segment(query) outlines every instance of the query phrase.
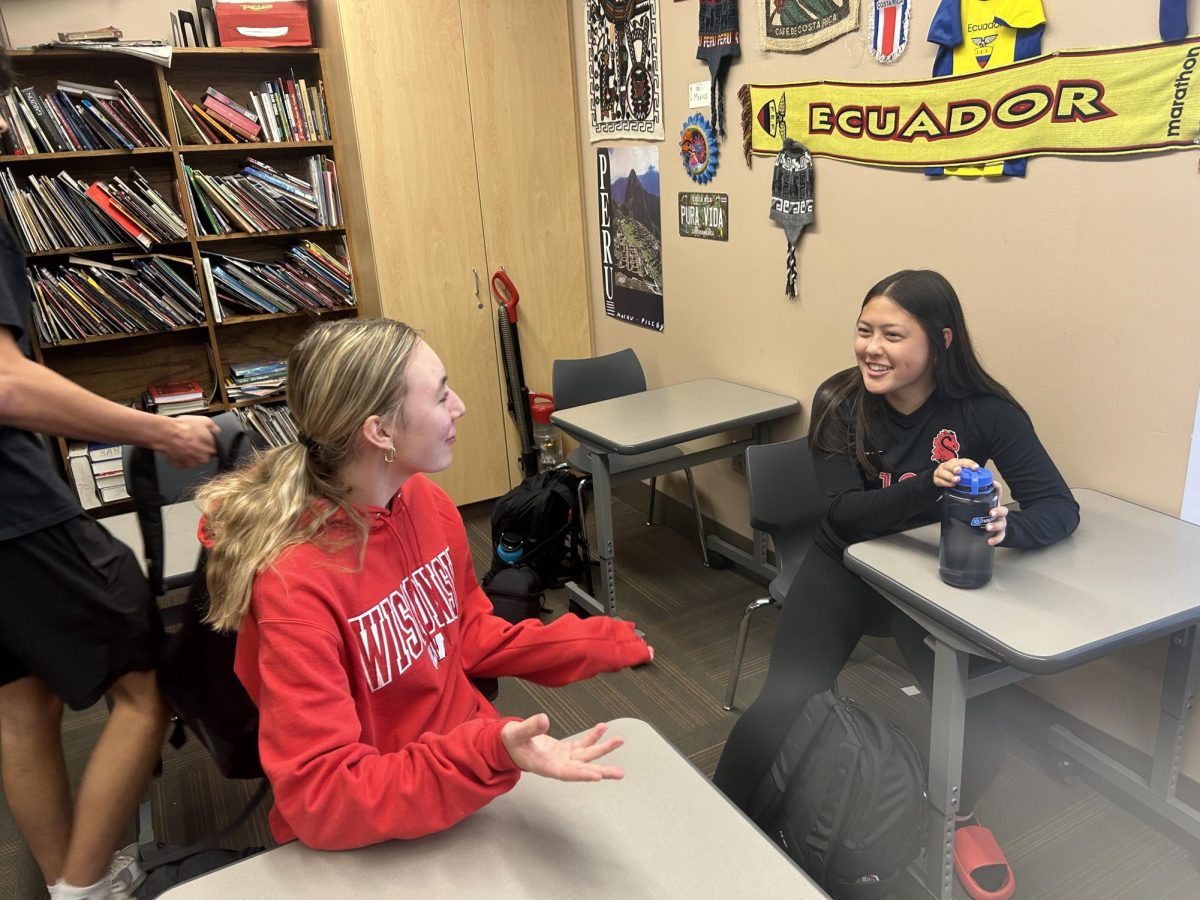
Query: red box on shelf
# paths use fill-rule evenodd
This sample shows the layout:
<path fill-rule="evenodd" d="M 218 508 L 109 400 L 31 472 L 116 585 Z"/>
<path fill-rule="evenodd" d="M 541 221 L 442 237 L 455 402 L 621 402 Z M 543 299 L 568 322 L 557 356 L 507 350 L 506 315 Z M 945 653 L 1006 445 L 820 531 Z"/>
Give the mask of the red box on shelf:
<path fill-rule="evenodd" d="M 215 13 L 220 44 L 224 47 L 267 47 L 312 46 L 308 0 L 280 0 L 276 2 L 246 2 L 242 0 L 216 0 Z"/>

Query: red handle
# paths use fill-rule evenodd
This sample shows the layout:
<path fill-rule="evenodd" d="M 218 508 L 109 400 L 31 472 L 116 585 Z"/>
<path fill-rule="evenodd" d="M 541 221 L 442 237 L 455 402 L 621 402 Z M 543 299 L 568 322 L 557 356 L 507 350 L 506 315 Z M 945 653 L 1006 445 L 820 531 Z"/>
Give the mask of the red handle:
<path fill-rule="evenodd" d="M 514 284 L 504 271 L 498 269 L 493 275 L 491 281 L 492 292 L 498 303 L 505 308 L 510 324 L 516 324 L 518 320 L 516 308 L 519 301 L 519 294 Z"/>

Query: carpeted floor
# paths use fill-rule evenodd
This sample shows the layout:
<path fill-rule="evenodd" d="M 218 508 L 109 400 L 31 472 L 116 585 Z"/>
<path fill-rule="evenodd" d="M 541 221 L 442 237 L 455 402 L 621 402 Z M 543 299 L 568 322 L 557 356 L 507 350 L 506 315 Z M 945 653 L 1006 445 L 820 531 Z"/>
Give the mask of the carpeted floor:
<path fill-rule="evenodd" d="M 641 512 L 619 501 L 615 504 L 620 614 L 637 622 L 656 649 L 656 664 L 553 690 L 514 680 L 503 680 L 497 705 L 505 714 L 549 713 L 555 735 L 574 733 L 602 720 L 628 715 L 649 721 L 703 771 L 711 774 L 737 713 L 725 713 L 721 705 L 737 623 L 746 604 L 763 595 L 763 588 L 735 572 L 704 569 L 696 543 L 662 526 L 646 527 Z M 1187 850 L 1085 783 L 1069 786 L 1047 776 L 1038 750 L 1010 737 L 1006 766 L 977 811 L 1003 844 L 1017 876 L 1016 897 L 1061 900 L 1162 900 L 1200 897 L 1200 876 Z M 179 751 L 165 750 L 163 772 L 151 786 L 156 837 L 173 844 L 190 843 L 233 818 L 256 784 L 222 780 L 194 740 Z M 913 679 L 884 656 L 861 645 L 838 683 L 843 692 L 892 719 L 924 746 L 930 712 L 923 697 L 904 694 Z M 27 900 L 44 897 L 44 886 L 6 808 L 0 805 L 0 899 Z M 777 612 L 764 609 L 752 627 L 736 705 L 742 710 L 762 684 Z M 104 705 L 68 717 L 64 727 L 70 771 L 75 779 L 104 720 Z M 468 511 L 468 529 L 478 570 L 486 570 L 491 551 L 487 509 Z M 263 806 L 224 846 L 270 845 Z M 565 598 L 555 591 L 548 604 L 559 614 L 565 609 Z M 955 897 L 967 897 L 959 885 Z"/>

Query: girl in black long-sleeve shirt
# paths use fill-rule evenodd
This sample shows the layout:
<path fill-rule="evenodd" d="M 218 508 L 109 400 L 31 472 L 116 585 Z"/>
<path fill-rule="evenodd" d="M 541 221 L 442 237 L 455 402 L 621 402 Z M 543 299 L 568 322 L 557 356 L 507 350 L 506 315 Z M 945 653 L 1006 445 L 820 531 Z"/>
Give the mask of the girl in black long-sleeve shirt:
<path fill-rule="evenodd" d="M 995 510 L 989 542 L 1007 547 L 1044 547 L 1070 534 L 1078 524 L 1078 507 L 1058 470 L 1042 446 L 1026 413 L 1004 387 L 987 374 L 974 354 L 956 293 L 943 276 L 927 271 L 903 271 L 883 280 L 867 293 L 856 327 L 856 367 L 833 376 L 816 391 L 809 435 L 818 481 L 831 504 L 784 604 L 763 690 L 732 730 L 714 776 L 715 783 L 744 810 L 791 724 L 810 696 L 829 688 L 863 633 L 891 633 L 927 696 L 932 686 L 933 659 L 922 629 L 841 565 L 846 545 L 938 521 L 942 491 L 957 482 L 959 471 L 994 459 L 1021 511 Z M 1003 763 L 1005 722 L 1002 694 L 994 692 L 969 701 L 960 809 L 970 812 Z"/>

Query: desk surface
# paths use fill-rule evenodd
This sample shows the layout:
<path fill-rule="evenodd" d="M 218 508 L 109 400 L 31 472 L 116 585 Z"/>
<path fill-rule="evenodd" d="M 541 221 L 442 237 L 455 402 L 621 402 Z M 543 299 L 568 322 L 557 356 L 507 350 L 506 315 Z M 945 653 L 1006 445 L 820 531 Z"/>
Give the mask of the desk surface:
<path fill-rule="evenodd" d="M 516 898 L 661 898 L 665 897 L 822 898 L 827 896 L 648 724 L 631 718 L 612 721 L 611 732 L 626 738 L 627 744 L 610 757 L 627 771 L 624 781 L 566 784 L 526 774 L 510 792 L 447 831 L 416 840 L 390 842 L 353 851 L 318 852 L 293 842 L 170 889 L 161 896 L 170 900 L 242 900 L 297 900 L 347 897 Z"/>
<path fill-rule="evenodd" d="M 997 549 L 993 580 L 983 588 L 966 590 L 944 585 L 937 573 L 939 528 L 938 524 L 850 546 L 845 553 L 846 566 L 897 601 L 1020 670 L 1034 674 L 1050 674 L 1170 632 L 1200 619 L 1200 527 L 1093 490 L 1074 490 L 1080 509 L 1080 526 L 1072 536 L 1050 547 L 1034 550 Z"/>
<path fill-rule="evenodd" d="M 643 453 L 732 429 L 772 420 L 799 411 L 799 402 L 792 398 L 718 379 L 700 379 L 555 412 L 551 418 L 562 430 L 584 443 L 605 451 L 622 454 Z"/>

